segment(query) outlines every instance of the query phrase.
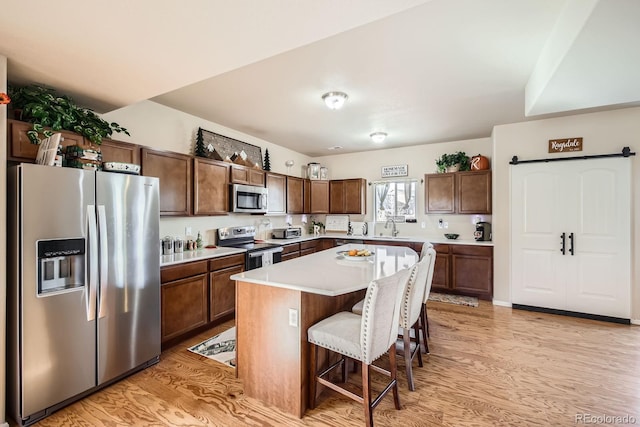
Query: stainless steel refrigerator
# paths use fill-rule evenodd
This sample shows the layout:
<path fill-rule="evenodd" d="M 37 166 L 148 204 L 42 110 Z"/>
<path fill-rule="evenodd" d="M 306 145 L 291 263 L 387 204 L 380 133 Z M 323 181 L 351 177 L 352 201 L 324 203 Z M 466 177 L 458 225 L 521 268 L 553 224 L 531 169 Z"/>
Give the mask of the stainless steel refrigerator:
<path fill-rule="evenodd" d="M 158 178 L 27 164 L 10 167 L 8 181 L 8 335 L 8 408 L 15 421 L 24 425 L 33 423 L 59 408 L 112 382 L 158 361 L 160 350 L 159 184 Z"/>

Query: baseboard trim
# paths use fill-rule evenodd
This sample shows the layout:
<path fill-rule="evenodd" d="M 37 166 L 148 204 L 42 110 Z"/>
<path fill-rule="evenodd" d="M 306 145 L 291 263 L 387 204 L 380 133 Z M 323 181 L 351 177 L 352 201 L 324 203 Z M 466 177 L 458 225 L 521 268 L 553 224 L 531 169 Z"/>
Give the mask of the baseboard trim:
<path fill-rule="evenodd" d="M 640 325 L 640 319 L 631 319 L 630 323 L 634 325 Z"/>
<path fill-rule="evenodd" d="M 538 312 L 582 318 L 593 320 L 604 321 L 613 323 L 626 324 L 631 324 L 630 319 L 619 318 L 615 317 L 598 315 L 554 309 L 539 307 L 517 304 L 512 304 L 513 309 L 520 309 L 530 311 Z"/>
<path fill-rule="evenodd" d="M 512 307 L 512 303 L 507 301 L 503 301 L 497 300 L 493 299 L 495 300 L 492 300 L 493 305 L 507 307 Z"/>

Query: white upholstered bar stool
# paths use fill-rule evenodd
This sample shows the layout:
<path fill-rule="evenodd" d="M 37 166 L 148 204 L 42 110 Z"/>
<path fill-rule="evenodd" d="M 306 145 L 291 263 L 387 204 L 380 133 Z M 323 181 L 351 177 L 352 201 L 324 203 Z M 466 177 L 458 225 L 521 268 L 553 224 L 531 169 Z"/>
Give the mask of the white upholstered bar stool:
<path fill-rule="evenodd" d="M 368 426 L 373 426 L 373 410 L 390 389 L 393 393 L 395 408 L 400 410 L 400 405 L 397 386 L 397 375 L 395 347 L 397 336 L 398 318 L 403 295 L 408 284 L 410 273 L 406 268 L 391 276 L 370 282 L 366 292 L 362 315 L 344 311 L 336 314 L 317 323 L 308 329 L 308 340 L 310 344 L 310 363 L 311 375 L 309 405 L 313 410 L 316 400 L 316 388 L 319 383 L 363 404 L 365 413 L 365 421 Z M 346 357 L 360 362 L 362 374 L 362 397 L 323 378 L 339 365 L 343 370 L 343 381 L 346 381 Z M 370 378 L 370 369 L 390 376 L 390 381 L 378 396 L 372 400 Z M 318 373 L 318 346 L 342 355 L 339 361 Z M 389 355 L 390 367 L 388 371 L 372 364 L 387 351 Z"/>
<path fill-rule="evenodd" d="M 429 332 L 429 328 L 427 312 L 427 303 L 431 289 L 435 266 L 436 258 L 437 254 L 432 244 L 424 243 L 420 259 L 423 260 L 428 257 L 430 261 L 422 305 L 420 315 L 420 320 L 418 329 L 422 331 L 424 346 L 424 352 L 429 354 L 428 342 Z"/>
<path fill-rule="evenodd" d="M 423 300 L 431 263 L 431 259 L 430 254 L 428 254 L 413 267 L 411 276 L 403 298 L 400 315 L 400 328 L 402 329 L 403 345 L 403 352 L 408 385 L 409 390 L 414 391 L 415 389 L 412 371 L 413 360 L 417 355 L 419 367 L 423 367 L 419 334 L 419 324 Z M 411 329 L 414 328 L 414 350 L 411 349 Z"/>

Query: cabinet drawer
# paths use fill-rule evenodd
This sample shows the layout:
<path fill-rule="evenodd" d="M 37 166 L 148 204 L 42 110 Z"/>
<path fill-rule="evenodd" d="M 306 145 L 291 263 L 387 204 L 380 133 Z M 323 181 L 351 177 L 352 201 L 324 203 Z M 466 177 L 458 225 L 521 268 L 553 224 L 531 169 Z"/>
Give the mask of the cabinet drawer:
<path fill-rule="evenodd" d="M 240 265 L 244 265 L 245 261 L 245 253 L 211 259 L 209 262 L 209 270 L 213 271 L 233 266 Z"/>
<path fill-rule="evenodd" d="M 456 255 L 466 255 L 486 257 L 491 257 L 493 252 L 493 248 L 486 246 L 459 245 L 451 245 L 451 252 Z"/>
<path fill-rule="evenodd" d="M 298 243 L 292 243 L 294 244 L 289 244 L 281 246 L 283 247 L 282 255 L 284 255 L 294 252 L 298 252 L 300 249 L 300 244 Z"/>
<path fill-rule="evenodd" d="M 315 248 L 309 248 L 300 251 L 300 255 L 301 257 L 307 255 L 315 253 Z"/>
<path fill-rule="evenodd" d="M 161 270 L 161 283 L 164 283 L 201 274 L 208 273 L 207 265 L 207 261 L 197 261 L 199 262 L 194 262 L 172 266 L 163 267 Z"/>
<path fill-rule="evenodd" d="M 298 251 L 294 251 L 296 252 L 292 252 L 285 254 L 282 255 L 281 260 L 283 262 L 292 259 L 300 257 L 300 252 Z"/>
<path fill-rule="evenodd" d="M 318 245 L 318 241 L 316 240 L 310 240 L 312 241 L 308 241 L 302 242 L 300 244 L 300 250 L 311 249 L 311 248 L 316 249 Z"/>

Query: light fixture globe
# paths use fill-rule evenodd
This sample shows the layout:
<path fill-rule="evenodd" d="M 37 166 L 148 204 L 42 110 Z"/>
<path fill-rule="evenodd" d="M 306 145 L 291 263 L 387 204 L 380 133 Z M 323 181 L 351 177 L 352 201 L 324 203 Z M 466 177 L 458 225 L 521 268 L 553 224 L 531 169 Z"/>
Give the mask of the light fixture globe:
<path fill-rule="evenodd" d="M 371 138 L 373 142 L 378 143 L 382 143 L 385 139 L 387 137 L 387 133 L 383 132 L 375 132 L 370 134 L 370 138 Z"/>
<path fill-rule="evenodd" d="M 329 109 L 336 110 L 342 108 L 348 96 L 345 92 L 333 91 L 331 92 L 325 93 L 322 97 L 326 105 Z"/>

